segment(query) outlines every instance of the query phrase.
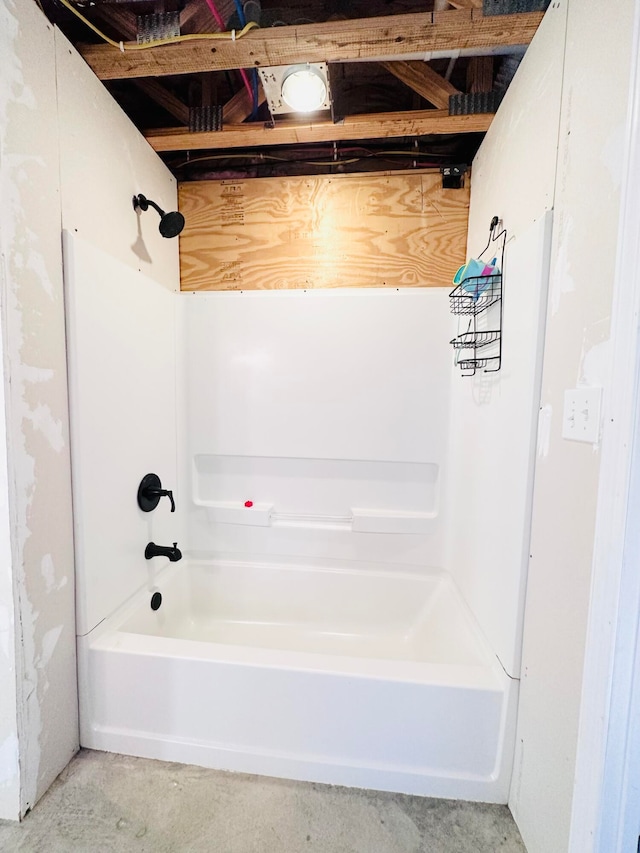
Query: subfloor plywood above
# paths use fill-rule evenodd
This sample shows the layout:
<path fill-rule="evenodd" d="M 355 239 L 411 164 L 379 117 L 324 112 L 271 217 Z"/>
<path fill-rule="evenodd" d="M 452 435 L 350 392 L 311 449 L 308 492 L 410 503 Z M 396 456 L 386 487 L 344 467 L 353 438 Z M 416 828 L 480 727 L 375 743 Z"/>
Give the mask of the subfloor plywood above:
<path fill-rule="evenodd" d="M 208 181 L 184 183 L 179 186 L 180 208 L 187 222 L 180 239 L 181 290 L 236 290 L 357 287 L 446 287 L 465 258 L 469 197 L 469 188 L 443 189 L 440 173 L 415 171 L 407 173 L 251 179 L 236 181 Z"/>

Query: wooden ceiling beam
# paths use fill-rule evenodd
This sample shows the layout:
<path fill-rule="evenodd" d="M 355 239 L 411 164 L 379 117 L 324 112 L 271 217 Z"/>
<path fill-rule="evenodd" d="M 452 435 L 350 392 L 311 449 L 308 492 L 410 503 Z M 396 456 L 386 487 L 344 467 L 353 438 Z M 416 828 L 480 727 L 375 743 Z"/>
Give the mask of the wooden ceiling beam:
<path fill-rule="evenodd" d="M 155 80 L 148 78 L 138 79 L 133 81 L 135 85 L 149 97 L 177 119 L 182 124 L 189 125 L 189 107 L 167 89 Z"/>
<path fill-rule="evenodd" d="M 218 27 L 211 12 L 206 3 L 201 0 L 190 0 L 185 6 L 180 14 L 180 25 L 181 33 L 186 34 L 199 34 L 218 31 Z"/>
<path fill-rule="evenodd" d="M 136 14 L 128 9 L 115 5 L 107 7 L 101 5 L 97 5 L 91 8 L 91 12 L 102 21 L 106 23 L 116 31 L 119 37 L 127 41 L 135 41 L 137 37 L 137 18 Z"/>
<path fill-rule="evenodd" d="M 321 61 L 336 62 L 423 58 L 433 51 L 455 51 L 481 52 L 487 49 L 529 44 L 544 14 L 540 12 L 485 17 L 476 10 L 451 10 L 442 12 L 419 13 L 295 26 L 286 26 L 252 30 L 244 37 L 235 41 L 200 39 L 165 45 L 160 44 L 149 49 L 122 52 L 108 45 L 79 45 L 80 53 L 99 78 L 107 80 L 183 74 L 209 71 Z"/>
<path fill-rule="evenodd" d="M 492 90 L 493 84 L 493 56 L 478 56 L 470 58 L 467 68 L 467 88 L 469 92 L 474 93 L 488 92 Z"/>
<path fill-rule="evenodd" d="M 474 132 L 485 132 L 489 128 L 494 114 L 484 114 L 450 116 L 446 110 L 424 110 L 351 116 L 336 124 L 326 120 L 306 124 L 296 121 L 277 122 L 274 127 L 260 123 L 241 124 L 234 126 L 225 126 L 221 131 L 190 133 L 187 129 L 174 128 L 148 131 L 145 135 L 148 142 L 158 152 L 189 150 L 212 150 L 354 140 L 411 137 L 432 134 L 446 134 Z"/>
<path fill-rule="evenodd" d="M 249 117 L 253 111 L 253 103 L 246 87 L 242 87 L 223 107 L 223 122 L 230 125 L 241 124 L 245 119 Z M 266 98 L 260 80 L 258 86 L 258 106 L 265 102 Z"/>
<path fill-rule="evenodd" d="M 386 69 L 411 89 L 436 107 L 442 109 L 448 109 L 450 95 L 459 93 L 458 89 L 424 62 L 416 61 L 394 61 L 379 63 Z"/>
<path fill-rule="evenodd" d="M 483 4 L 483 0 L 448 0 L 449 4 L 453 7 L 459 9 L 482 9 Z"/>

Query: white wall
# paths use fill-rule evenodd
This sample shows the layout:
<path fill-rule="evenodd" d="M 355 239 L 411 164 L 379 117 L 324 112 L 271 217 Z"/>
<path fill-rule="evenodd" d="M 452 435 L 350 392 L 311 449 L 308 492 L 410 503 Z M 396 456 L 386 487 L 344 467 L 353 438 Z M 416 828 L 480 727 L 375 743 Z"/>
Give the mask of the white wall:
<path fill-rule="evenodd" d="M 56 49 L 63 228 L 100 248 L 109 255 L 142 272 L 174 291 L 179 290 L 179 262 L 176 239 L 163 239 L 158 230 L 159 216 L 151 208 L 145 213 L 135 213 L 132 204 L 133 195 L 142 193 L 155 201 L 165 210 L 175 210 L 177 205 L 176 181 L 149 145 L 65 37 L 56 29 Z"/>
<path fill-rule="evenodd" d="M 541 356 L 541 335 L 548 269 L 548 238 L 553 204 L 567 1 L 557 0 L 550 7 L 523 60 L 473 164 L 468 245 L 468 254 L 475 257 L 487 244 L 492 216 L 499 216 L 508 232 L 504 277 L 503 355 L 501 370 L 495 374 L 477 373 L 475 377 L 454 376 L 452 389 L 450 519 L 447 564 L 497 656 L 511 677 L 519 676 L 523 607 L 526 577 Z"/>
<path fill-rule="evenodd" d="M 136 503 L 139 483 L 147 473 L 157 473 L 166 489 L 176 490 L 175 317 L 176 296 L 166 288 L 95 247 L 65 232 L 64 248 L 73 470 L 73 492 L 75 512 L 77 631 L 80 636 L 89 632 L 145 583 L 152 587 L 155 573 L 169 562 L 166 558 L 145 559 L 144 550 L 149 541 L 168 546 L 178 539 L 178 513 L 171 514 L 169 500 L 164 496 L 155 510 L 145 514 Z M 174 495 L 180 508 L 180 495 Z"/>
<path fill-rule="evenodd" d="M 446 289 L 390 291 L 362 289 L 312 292 L 303 291 L 184 295 L 181 300 L 184 398 L 181 404 L 181 494 L 188 498 L 188 543 L 195 552 L 369 561 L 442 567 L 443 517 L 441 490 L 446 474 L 451 357 L 448 341 L 448 302 Z M 244 507 L 245 499 L 255 502 L 251 511 Z"/>
<path fill-rule="evenodd" d="M 542 387 L 541 439 L 536 463 L 531 545 L 523 651 L 523 675 L 511 806 L 530 853 L 567 853 L 572 802 L 587 616 L 591 584 L 595 519 L 601 447 L 562 439 L 563 391 L 580 386 L 604 386 L 603 443 L 608 440 L 607 422 L 610 317 L 615 266 L 624 135 L 629 85 L 634 2 L 619 2 L 603 27 L 602 6 L 595 0 L 570 0 L 568 10 L 566 56 L 556 181 L 554 233 Z"/>
<path fill-rule="evenodd" d="M 73 552 L 60 231 L 59 169 L 53 29 L 34 3 L 0 2 L 0 198 L 1 303 L 8 463 L 11 562 L 1 564 L 4 653 L 11 659 L 11 629 L 15 630 L 15 659 L 0 668 L 0 704 L 18 702 L 12 714 L 0 713 L 2 757 L 7 759 L 2 816 L 15 819 L 33 805 L 78 748 L 73 589 Z M 19 750 L 20 774 L 12 767 L 16 737 Z M 3 500 L 3 524 L 6 530 L 6 504 Z M 20 790 L 19 802 L 15 796 L 16 783 Z"/>

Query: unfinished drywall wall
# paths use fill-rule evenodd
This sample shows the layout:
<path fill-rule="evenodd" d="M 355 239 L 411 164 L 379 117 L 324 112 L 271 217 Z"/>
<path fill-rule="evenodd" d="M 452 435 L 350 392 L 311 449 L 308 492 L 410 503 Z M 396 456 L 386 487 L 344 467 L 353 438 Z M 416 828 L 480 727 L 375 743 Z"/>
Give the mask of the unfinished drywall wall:
<path fill-rule="evenodd" d="M 16 656 L 15 648 L 16 612 L 14 596 L 12 551 L 11 545 L 10 492 L 7 445 L 7 419 L 4 370 L 0 387 L 0 771 L 0 819 L 16 819 L 20 812 L 20 786 L 18 754 Z M 17 20 L 3 3 L 0 7 L 0 192 L 4 198 L 9 186 L 5 138 L 12 106 L 12 93 L 8 83 L 17 71 L 13 48 L 18 28 Z M 7 243 L 10 225 L 5 214 L 0 222 L 0 350 L 3 360 L 6 349 L 4 338 L 5 316 L 8 294 Z"/>
<path fill-rule="evenodd" d="M 60 176 L 62 191 L 62 222 L 65 229 L 172 290 L 179 290 L 178 240 L 162 238 L 158 229 L 159 217 L 152 208 L 145 213 L 134 211 L 132 201 L 134 195 L 141 193 L 156 201 L 164 210 L 175 210 L 177 205 L 176 180 L 65 37 L 56 29 L 56 50 L 60 153 Z"/>
<path fill-rule="evenodd" d="M 1 282 L 0 309 L 2 319 L 7 461 L 6 485 L 0 468 L 0 524 L 10 528 L 11 559 L 5 547 L 0 564 L 0 653 L 8 662 L 0 668 L 0 754 L 4 776 L 0 778 L 0 816 L 17 819 L 38 800 L 78 747 L 72 521 L 61 241 L 61 217 L 70 229 L 173 290 L 178 290 L 178 243 L 161 238 L 155 213 L 139 216 L 130 204 L 134 193 L 144 192 L 170 209 L 176 206 L 175 180 L 62 35 L 52 27 L 34 3 L 1 0 L 0 7 L 0 186 L 3 203 L 0 223 Z"/>
<path fill-rule="evenodd" d="M 12 680 L 17 676 L 17 730 L 0 731 L 0 745 L 10 773 L 16 732 L 20 765 L 20 804 L 4 816 L 16 819 L 32 806 L 66 764 L 78 747 L 75 655 L 73 551 L 61 255 L 54 37 L 53 29 L 35 4 L 4 0 L 0 7 L 0 147 L 2 288 L 1 300 L 8 461 L 11 562 L 2 564 L 2 601 L 5 626 L 15 625 L 15 665 L 0 669 L 0 702 L 12 701 Z M 11 654 L 11 640 L 4 645 L 5 657 Z"/>
<path fill-rule="evenodd" d="M 602 27 L 602 5 L 595 0 L 569 0 L 555 199 L 554 231 L 542 385 L 540 436 L 536 465 L 530 560 L 524 633 L 522 681 L 514 778 L 510 803 L 529 853 L 566 853 L 568 848 L 588 608 L 589 603 L 600 458 L 600 445 L 568 441 L 561 436 L 564 391 L 579 386 L 605 386 L 609 359 L 608 342 L 616 253 L 623 147 L 629 86 L 634 0 L 622 0 Z M 608 388 L 604 387 L 604 412 Z"/>
<path fill-rule="evenodd" d="M 548 235 L 554 191 L 567 3 L 557 1 L 550 7 L 525 56 L 473 164 L 468 246 L 468 256 L 476 256 L 487 244 L 492 216 L 500 216 L 507 231 L 504 278 L 502 370 L 491 375 L 480 371 L 473 377 L 455 376 L 452 391 L 451 443 L 450 532 L 447 564 L 497 656 L 511 677 L 519 677 L 522 623 L 526 577 L 541 357 L 541 335 L 548 269 Z M 483 257 L 490 259 L 496 248 Z"/>

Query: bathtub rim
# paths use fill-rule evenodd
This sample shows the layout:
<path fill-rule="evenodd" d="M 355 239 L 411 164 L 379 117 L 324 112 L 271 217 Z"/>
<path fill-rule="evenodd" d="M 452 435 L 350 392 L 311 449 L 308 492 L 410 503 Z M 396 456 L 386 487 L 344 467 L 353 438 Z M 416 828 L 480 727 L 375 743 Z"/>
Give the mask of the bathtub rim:
<path fill-rule="evenodd" d="M 193 558 L 187 551 L 184 563 L 168 564 L 159 571 L 152 584 L 141 587 L 116 611 L 96 626 L 91 632 L 77 637 L 78 643 L 89 648 L 104 651 L 161 656 L 176 660 L 184 658 L 253 667 L 319 672 L 355 678 L 370 678 L 453 687 L 487 689 L 503 692 L 511 680 L 489 646 L 481 630 L 449 573 L 444 570 L 407 567 L 399 569 L 374 563 L 372 568 L 347 562 L 337 564 L 319 565 L 307 562 L 279 562 L 253 559 L 232 560 L 225 557 Z M 449 593 L 453 595 L 478 648 L 482 661 L 477 663 L 432 662 L 355 656 L 248 645 L 237 645 L 163 636 L 122 630 L 122 626 L 146 606 L 151 595 L 170 584 L 192 565 L 213 565 L 239 569 L 273 568 L 296 572 L 345 574 L 428 581 L 445 584 Z"/>

